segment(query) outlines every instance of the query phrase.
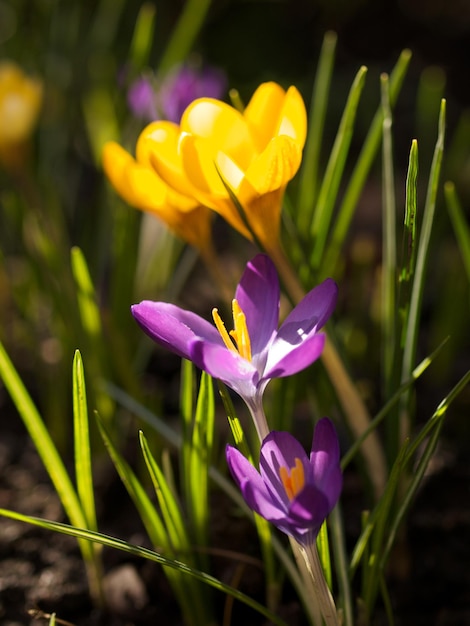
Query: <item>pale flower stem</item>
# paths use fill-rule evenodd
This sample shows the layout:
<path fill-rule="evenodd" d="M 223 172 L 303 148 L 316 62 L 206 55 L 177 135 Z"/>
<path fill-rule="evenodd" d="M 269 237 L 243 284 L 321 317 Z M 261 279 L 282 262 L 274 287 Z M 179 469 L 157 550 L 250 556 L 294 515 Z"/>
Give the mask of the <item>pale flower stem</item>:
<path fill-rule="evenodd" d="M 360 437 L 369 425 L 371 420 L 369 413 L 356 387 L 352 381 L 345 367 L 343 362 L 334 345 L 328 335 L 322 355 L 322 361 L 336 392 L 349 426 L 356 437 Z M 386 483 L 387 471 L 385 456 L 377 434 L 374 430 L 361 445 L 361 451 L 368 468 L 368 473 L 372 482 L 375 496 L 377 501 L 382 494 Z M 295 305 L 305 296 L 305 292 L 283 251 L 278 244 L 266 250 L 273 261 L 288 293 Z"/>
<path fill-rule="evenodd" d="M 306 545 L 299 545 L 301 554 L 303 555 L 306 565 L 311 577 L 316 593 L 316 598 L 318 602 L 322 616 L 326 626 L 340 626 L 334 601 L 329 588 L 326 582 L 317 549 L 315 540 Z"/>
<path fill-rule="evenodd" d="M 295 558 L 296 563 L 302 577 L 304 587 L 302 597 L 304 603 L 304 607 L 308 615 L 310 623 L 314 626 L 322 626 L 322 616 L 319 603 L 317 597 L 317 591 L 304 555 L 301 547 L 294 538 L 289 537 L 291 548 Z"/>
<path fill-rule="evenodd" d="M 270 431 L 264 411 L 262 403 L 258 403 L 258 405 L 254 406 L 249 406 L 250 412 L 261 444 Z"/>

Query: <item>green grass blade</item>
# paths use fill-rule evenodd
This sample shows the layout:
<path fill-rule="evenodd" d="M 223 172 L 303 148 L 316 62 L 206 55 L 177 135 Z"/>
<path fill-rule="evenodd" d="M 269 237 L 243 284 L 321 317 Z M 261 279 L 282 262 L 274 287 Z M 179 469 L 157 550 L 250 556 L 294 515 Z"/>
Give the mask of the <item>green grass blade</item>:
<path fill-rule="evenodd" d="M 466 218 L 455 189 L 455 184 L 449 181 L 444 184 L 445 197 L 448 210 L 462 258 L 467 278 L 470 284 L 470 226 Z"/>
<path fill-rule="evenodd" d="M 337 263 L 338 257 L 352 220 L 356 206 L 373 162 L 374 162 L 382 137 L 383 110 L 381 104 L 374 117 L 346 189 L 333 230 L 324 266 L 324 274 L 330 275 Z M 411 57 L 411 52 L 405 49 L 401 54 L 390 76 L 390 104 L 393 109 L 401 89 Z"/>
<path fill-rule="evenodd" d="M 392 118 L 389 89 L 389 78 L 385 74 L 381 76 L 383 119 L 383 139 L 382 143 L 383 173 L 382 179 L 383 187 L 383 229 L 382 242 L 383 246 L 382 279 L 382 359 L 383 367 L 382 371 L 384 395 L 388 398 L 395 385 L 396 339 L 396 293 L 397 271 L 396 248 L 396 210 L 395 187 L 393 164 L 392 127 Z"/>
<path fill-rule="evenodd" d="M 416 231 L 417 209 L 418 200 L 417 195 L 418 161 L 418 145 L 416 140 L 413 140 L 410 151 L 406 183 L 406 193 L 401 265 L 399 277 L 400 286 L 399 303 L 402 330 L 401 345 L 403 347 L 406 340 L 406 331 L 409 313 L 409 304 L 411 297 L 412 282 L 415 270 L 416 260 Z"/>
<path fill-rule="evenodd" d="M 364 84 L 367 71 L 366 67 L 361 67 L 353 82 L 333 146 L 315 207 L 311 229 L 311 233 L 313 240 L 313 252 L 311 258 L 311 266 L 317 270 L 320 266 L 324 251 L 327 238 L 331 223 L 333 211 L 352 136 L 357 109 Z"/>
<path fill-rule="evenodd" d="M 74 356 L 73 367 L 73 398 L 75 465 L 77 491 L 87 523 L 87 527 L 91 530 L 97 530 L 97 526 L 92 471 L 88 414 L 83 364 L 80 353 L 76 351 Z"/>
<path fill-rule="evenodd" d="M 186 531 L 184 522 L 179 505 L 162 472 L 151 453 L 149 446 L 142 432 L 139 433 L 141 446 L 146 464 L 156 493 L 163 521 L 171 549 L 171 553 L 185 559 L 186 564 L 192 567 L 195 565 L 194 553 L 189 536 Z M 181 580 L 182 586 L 186 589 L 185 606 L 187 611 L 193 614 L 192 622 L 196 624 L 205 623 L 212 623 L 208 615 L 210 604 L 196 581 L 191 579 Z"/>
<path fill-rule="evenodd" d="M 159 73 L 163 74 L 169 71 L 174 66 L 182 62 L 187 58 L 202 27 L 207 13 L 211 4 L 211 0 L 187 0 L 181 13 L 178 22 L 172 31 L 171 38 L 163 54 L 159 64 Z"/>
<path fill-rule="evenodd" d="M 302 165 L 300 173 L 299 188 L 297 203 L 297 224 L 299 233 L 309 233 L 317 193 L 320 152 L 322 140 L 334 61 L 337 37 L 334 32 L 327 32 L 324 38 L 317 69 L 309 113 L 309 130 L 302 160 Z"/>
<path fill-rule="evenodd" d="M 108 431 L 99 415 L 95 414 L 100 433 L 106 448 L 112 460 L 121 479 L 137 509 L 140 517 L 148 533 L 153 546 L 166 550 L 172 553 L 171 545 L 164 525 L 154 506 L 136 475 L 114 445 Z"/>
<path fill-rule="evenodd" d="M 208 574 L 188 567 L 185 563 L 163 556 L 157 552 L 143 547 L 134 545 L 119 539 L 103 534 L 57 522 L 53 522 L 39 518 L 25 515 L 4 509 L 0 509 L 1 516 L 31 524 L 44 529 L 76 537 L 88 541 L 96 542 L 113 549 L 117 549 L 137 557 L 146 559 L 175 570 L 180 574 L 191 576 L 232 597 L 250 607 L 278 626 L 289 626 L 286 622 L 250 597 L 222 582 Z"/>
<path fill-rule="evenodd" d="M 446 104 L 444 99 L 441 104 L 438 133 L 429 179 L 422 224 L 417 253 L 416 266 L 414 276 L 407 322 L 402 367 L 402 380 L 407 379 L 412 369 L 412 364 L 415 358 L 422 301 L 431 234 L 436 204 L 436 200 L 441 168 L 444 145 Z M 405 403 L 400 426 L 402 440 L 410 432 L 410 417 Z"/>
<path fill-rule="evenodd" d="M 106 361 L 103 354 L 103 330 L 94 286 L 91 278 L 86 260 L 80 248 L 74 247 L 71 251 L 71 260 L 72 270 L 76 285 L 78 306 L 83 329 L 85 333 L 87 344 L 86 358 L 90 375 L 90 380 L 97 380 L 105 374 L 103 370 Z M 113 405 L 108 395 L 98 392 L 95 399 L 99 413 L 106 419 L 110 419 L 113 412 Z M 92 393 L 96 391 L 91 388 Z"/>
<path fill-rule="evenodd" d="M 375 416 L 371 421 L 368 427 L 360 437 L 356 438 L 350 448 L 343 456 L 341 460 L 341 466 L 343 471 L 359 451 L 364 440 L 385 418 L 390 412 L 399 402 L 401 397 L 405 393 L 414 385 L 416 381 L 436 358 L 446 344 L 449 339 L 445 339 L 431 354 L 424 359 L 415 367 L 408 380 L 403 383 Z"/>
<path fill-rule="evenodd" d="M 317 548 L 324 575 L 327 582 L 329 588 L 332 589 L 332 574 L 328 533 L 326 522 L 324 522 L 317 537 Z"/>
<path fill-rule="evenodd" d="M 211 460 L 214 431 L 215 405 L 212 378 L 203 371 L 201 377 L 194 421 L 188 468 L 190 485 L 188 504 L 189 513 L 195 541 L 198 545 L 205 546 L 208 542 L 209 515 L 208 482 L 208 470 Z"/>
<path fill-rule="evenodd" d="M 187 555 L 188 559 L 192 559 L 191 545 L 185 527 L 179 504 L 176 499 L 172 491 L 169 487 L 164 475 L 151 452 L 147 440 L 142 431 L 139 431 L 139 438 L 145 462 L 153 484 L 170 544 L 174 552 L 178 552 Z"/>
<path fill-rule="evenodd" d="M 174 558 L 175 554 L 165 526 L 141 483 L 128 464 L 115 447 L 107 430 L 99 415 L 96 415 L 98 426 L 106 448 L 117 470 L 119 475 L 135 506 L 152 544 L 155 549 L 166 553 L 169 557 Z M 165 572 L 182 609 L 188 619 L 188 624 L 192 624 L 190 607 L 188 605 L 188 591 L 186 582 L 180 578 L 177 572 L 170 569 Z"/>
<path fill-rule="evenodd" d="M 173 431 L 164 421 L 138 402 L 128 394 L 111 383 L 106 383 L 106 390 L 119 404 L 134 414 L 156 431 L 166 442 L 177 450 L 181 452 L 182 442 L 180 435 Z M 231 480 L 214 466 L 209 467 L 209 477 L 230 499 L 248 519 L 253 520 L 254 516 L 243 499 L 239 491 Z M 299 595 L 303 598 L 304 602 L 308 604 L 309 598 L 305 596 L 304 587 L 298 571 L 291 558 L 282 544 L 276 536 L 272 534 L 271 542 L 277 557 L 283 566 Z M 238 422 L 238 434 L 243 439 L 243 432 Z M 227 391 L 225 392 L 226 399 L 231 404 Z M 236 416 L 232 405 L 232 416 Z M 249 449 L 246 454 L 241 450 L 246 456 L 250 456 Z M 223 399 L 225 394 L 220 392 Z"/>
<path fill-rule="evenodd" d="M 47 429 L 39 413 L 8 356 L 2 344 L 0 342 L 0 375 L 7 390 L 13 401 L 34 444 L 68 517 L 73 525 L 86 526 L 86 520 L 76 492 L 67 471 Z"/>
<path fill-rule="evenodd" d="M 345 542 L 345 533 L 343 520 L 340 503 L 338 503 L 331 513 L 329 518 L 330 524 L 330 532 L 333 548 L 333 553 L 336 570 L 340 600 L 343 613 L 343 622 L 344 626 L 354 626 L 354 616 L 352 594 L 349 578 L 348 557 Z"/>
<path fill-rule="evenodd" d="M 449 393 L 440 403 L 433 415 L 426 425 L 408 448 L 407 455 L 405 462 L 411 462 L 416 452 L 420 447 L 425 438 L 429 437 L 428 441 L 417 465 L 413 472 L 411 480 L 398 509 L 390 525 L 386 544 L 383 553 L 381 561 L 381 567 L 384 571 L 389 554 L 392 548 L 399 528 L 407 512 L 423 478 L 425 472 L 429 462 L 436 448 L 440 434 L 444 421 L 445 414 L 452 403 L 460 394 L 466 386 L 470 384 L 470 369 L 458 382 Z"/>
<path fill-rule="evenodd" d="M 137 16 L 129 54 L 129 59 L 132 63 L 135 69 L 141 70 L 147 65 L 154 39 L 155 27 L 156 5 L 146 2 L 141 6 Z"/>

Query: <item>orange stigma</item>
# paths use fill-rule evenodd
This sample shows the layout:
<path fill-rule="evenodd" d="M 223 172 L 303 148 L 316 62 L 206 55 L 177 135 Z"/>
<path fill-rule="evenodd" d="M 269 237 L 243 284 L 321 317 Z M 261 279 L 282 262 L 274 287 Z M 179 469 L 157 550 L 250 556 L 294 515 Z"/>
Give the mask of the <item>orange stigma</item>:
<path fill-rule="evenodd" d="M 251 344 L 246 322 L 246 317 L 235 298 L 232 302 L 232 312 L 233 316 L 234 330 L 227 332 L 224 324 L 219 315 L 218 311 L 215 307 L 212 312 L 213 320 L 227 348 L 238 353 L 247 360 L 251 362 Z"/>
<path fill-rule="evenodd" d="M 295 458 L 295 467 L 292 467 L 290 470 L 284 466 L 281 466 L 279 470 L 279 474 L 286 493 L 290 501 L 303 489 L 305 482 L 305 477 L 303 464 L 299 458 Z"/>

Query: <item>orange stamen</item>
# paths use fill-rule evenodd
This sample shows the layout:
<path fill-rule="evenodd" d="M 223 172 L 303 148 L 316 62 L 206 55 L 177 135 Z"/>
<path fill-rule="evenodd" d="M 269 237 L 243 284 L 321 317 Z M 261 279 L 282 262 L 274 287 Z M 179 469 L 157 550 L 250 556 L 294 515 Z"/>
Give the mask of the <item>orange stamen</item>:
<path fill-rule="evenodd" d="M 290 470 L 284 466 L 281 466 L 279 470 L 279 474 L 286 493 L 289 499 L 292 500 L 303 488 L 305 484 L 305 476 L 303 464 L 299 458 L 295 458 L 295 467 L 292 467 Z"/>

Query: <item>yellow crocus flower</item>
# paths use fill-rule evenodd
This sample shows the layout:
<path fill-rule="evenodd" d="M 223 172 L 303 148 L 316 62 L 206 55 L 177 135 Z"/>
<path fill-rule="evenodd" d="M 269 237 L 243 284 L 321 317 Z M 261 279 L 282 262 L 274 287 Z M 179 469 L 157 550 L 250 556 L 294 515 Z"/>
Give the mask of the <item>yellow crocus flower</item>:
<path fill-rule="evenodd" d="M 133 207 L 153 214 L 159 218 L 180 238 L 199 249 L 203 256 L 211 255 L 211 244 L 210 209 L 202 205 L 193 197 L 179 193 L 167 185 L 156 173 L 151 165 L 143 142 L 139 141 L 137 145 L 137 158 L 135 159 L 117 143 L 113 142 L 106 143 L 103 150 L 103 168 L 109 180 L 120 196 Z"/>
<path fill-rule="evenodd" d="M 301 95 L 294 86 L 286 91 L 273 81 L 260 85 L 243 113 L 221 101 L 209 98 L 197 99 L 186 108 L 179 126 L 165 122 L 155 122 L 145 129 L 140 138 L 150 163 L 161 178 L 176 191 L 194 197 L 220 214 L 235 228 L 245 236 L 251 239 L 251 230 L 267 250 L 277 246 L 282 201 L 286 185 L 293 177 L 300 166 L 307 128 L 306 111 Z M 223 180 L 230 187 L 244 210 L 248 228 L 232 200 Z"/>
<path fill-rule="evenodd" d="M 26 76 L 20 67 L 11 61 L 1 61 L 0 66 L 0 159 L 8 169 L 16 169 L 24 163 L 26 145 L 37 122 L 43 98 L 43 87 L 41 81 Z"/>

